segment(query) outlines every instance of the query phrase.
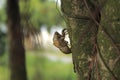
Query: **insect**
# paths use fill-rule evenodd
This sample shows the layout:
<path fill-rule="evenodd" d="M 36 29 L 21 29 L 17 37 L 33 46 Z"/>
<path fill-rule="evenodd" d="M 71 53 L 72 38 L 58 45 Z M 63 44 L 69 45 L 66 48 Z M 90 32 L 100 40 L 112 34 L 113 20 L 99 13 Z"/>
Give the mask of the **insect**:
<path fill-rule="evenodd" d="M 63 29 L 62 32 L 62 34 L 61 34 L 56 31 L 54 34 L 53 41 L 54 46 L 55 46 L 61 50 L 59 51 L 61 51 L 66 54 L 70 54 L 71 53 L 71 49 L 68 45 L 68 41 L 65 40 L 65 38 L 66 32 L 64 32 L 68 29 Z"/>

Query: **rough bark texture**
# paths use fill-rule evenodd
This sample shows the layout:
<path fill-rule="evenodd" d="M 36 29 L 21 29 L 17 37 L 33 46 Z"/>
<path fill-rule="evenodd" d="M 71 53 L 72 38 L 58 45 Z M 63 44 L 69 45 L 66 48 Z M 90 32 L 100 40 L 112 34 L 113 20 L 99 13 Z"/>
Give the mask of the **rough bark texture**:
<path fill-rule="evenodd" d="M 103 0 L 61 0 L 61 9 L 66 20 L 67 26 L 69 33 L 70 37 L 73 60 L 74 68 L 75 71 L 78 75 L 78 79 L 81 80 L 118 80 L 120 79 L 119 72 L 120 74 L 120 69 L 118 68 L 120 64 L 120 47 L 119 42 L 120 44 L 120 38 L 117 37 L 120 35 L 119 29 L 120 31 L 120 28 L 118 28 L 119 24 L 120 23 L 114 22 L 112 22 L 108 23 L 109 20 L 116 20 L 118 17 L 120 13 L 120 11 L 118 11 L 116 6 L 120 5 L 117 0 L 114 1 L 110 0 L 109 1 Z M 101 11 L 103 14 L 101 18 L 101 15 Z M 102 11 L 101 10 L 101 8 L 103 8 Z M 103 24 L 101 27 L 101 23 Z M 104 5 L 104 9 L 103 7 Z"/>
<path fill-rule="evenodd" d="M 96 11 L 99 10 L 97 6 L 92 3 L 91 4 L 88 0 L 87 3 L 88 7 L 89 6 L 90 11 L 92 11 L 92 15 L 91 17 L 89 10 L 88 10 L 84 1 L 85 0 L 61 0 L 61 8 L 64 15 L 67 21 L 68 28 L 70 37 L 72 53 L 73 59 L 74 69 L 77 74 L 78 74 L 78 78 L 81 80 L 97 80 L 99 76 L 99 74 L 95 74 L 94 72 L 98 67 L 96 66 L 97 56 L 97 49 L 96 45 L 97 41 L 98 25 L 93 21 L 95 20 L 98 24 L 100 21 L 100 11 Z M 93 15 L 94 16 L 94 20 L 92 17 Z M 94 70 L 93 69 L 94 67 Z"/>
<path fill-rule="evenodd" d="M 22 28 L 20 24 L 20 20 L 19 5 L 19 0 L 7 0 L 7 11 L 8 21 L 7 19 L 8 23 L 8 28 L 9 44 L 9 56 L 10 72 L 11 72 L 10 76 L 10 80 L 27 80 L 26 72 L 25 63 L 25 51 L 23 43 L 23 37 Z"/>

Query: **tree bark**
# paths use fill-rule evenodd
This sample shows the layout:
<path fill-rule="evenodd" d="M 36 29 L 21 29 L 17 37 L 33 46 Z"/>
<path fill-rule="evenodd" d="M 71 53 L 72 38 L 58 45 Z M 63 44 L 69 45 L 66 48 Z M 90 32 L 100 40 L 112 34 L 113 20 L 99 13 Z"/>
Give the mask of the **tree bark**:
<path fill-rule="evenodd" d="M 98 79 L 100 76 L 98 71 L 98 74 L 94 73 L 94 71 L 98 69 L 96 61 L 97 61 L 97 49 L 96 45 L 97 41 L 98 28 L 99 26 L 95 23 L 99 23 L 100 21 L 100 11 L 99 6 L 97 6 L 93 3 L 91 1 L 85 0 L 61 0 L 61 7 L 64 17 L 65 15 L 67 26 L 69 27 L 67 27 L 69 32 L 71 44 L 72 53 L 74 68 L 75 71 L 78 75 L 78 79 L 81 80 L 100 80 Z M 96 1 L 97 3 L 97 0 Z"/>
<path fill-rule="evenodd" d="M 109 1 L 103 0 L 61 0 L 61 9 L 66 20 L 68 30 L 71 43 L 71 47 L 72 55 L 73 59 L 74 69 L 78 76 L 78 79 L 81 80 L 119 80 L 120 68 L 118 68 L 120 64 L 120 47 L 119 42 L 120 44 L 120 38 L 117 37 L 120 35 L 120 33 L 119 23 L 115 21 L 108 23 L 108 21 L 114 20 L 118 20 L 120 12 L 119 10 L 118 12 L 118 5 L 120 5 L 117 0 L 116 1 L 110 0 Z M 101 18 L 101 12 L 103 13 L 103 14 Z M 103 7 L 104 5 L 104 9 Z"/>
<path fill-rule="evenodd" d="M 25 52 L 24 45 L 22 28 L 20 24 L 20 17 L 19 6 L 18 2 L 19 4 L 19 0 L 7 0 L 7 13 L 8 29 L 9 45 L 9 56 L 10 72 L 11 72 L 10 76 L 10 80 L 27 80 L 26 72 L 25 61 Z"/>

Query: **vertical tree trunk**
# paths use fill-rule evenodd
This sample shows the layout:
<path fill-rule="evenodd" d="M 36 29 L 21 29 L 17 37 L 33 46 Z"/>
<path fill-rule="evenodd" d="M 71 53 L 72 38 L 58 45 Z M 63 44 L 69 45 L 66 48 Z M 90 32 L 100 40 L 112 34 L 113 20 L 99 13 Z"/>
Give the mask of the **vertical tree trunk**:
<path fill-rule="evenodd" d="M 78 75 L 78 79 L 81 80 L 119 80 L 120 68 L 118 68 L 120 64 L 120 47 L 119 42 L 120 44 L 120 38 L 118 38 L 120 32 L 117 32 L 120 30 L 119 25 L 119 23 L 115 22 L 110 22 L 108 25 L 108 21 L 115 20 L 119 17 L 120 11 L 119 12 L 116 6 L 120 5 L 117 0 L 116 1 L 110 0 L 108 1 L 104 7 L 103 11 L 104 15 L 102 15 L 102 24 L 106 25 L 104 26 L 100 24 L 101 18 L 101 10 L 102 6 L 106 3 L 103 3 L 107 0 L 61 0 L 61 8 L 67 24 L 70 37 L 73 60 L 74 68 L 75 71 Z M 99 44 L 98 46 L 98 42 L 99 40 Z M 99 29 L 99 33 L 98 31 Z"/>
<path fill-rule="evenodd" d="M 10 76 L 10 80 L 27 80 L 26 72 L 25 61 L 25 53 L 23 37 L 22 28 L 20 24 L 20 17 L 19 6 L 18 2 L 19 4 L 19 0 L 7 0 L 7 10 L 8 24 L 8 28 L 9 44 L 9 54 L 10 52 L 9 56 L 10 72 L 11 72 Z"/>
<path fill-rule="evenodd" d="M 72 53 L 73 59 L 74 69 L 77 74 L 78 74 L 78 78 L 81 80 L 98 80 L 98 79 L 100 75 L 95 73 L 94 71 L 96 71 L 98 69 L 96 61 L 97 61 L 97 49 L 96 45 L 97 41 L 98 25 L 95 23 L 99 23 L 100 21 L 100 9 L 95 4 L 90 1 L 86 0 L 61 0 L 61 8 L 64 15 L 66 19 L 69 33 L 70 37 Z M 97 0 L 96 0 L 96 4 L 97 3 Z M 99 3 L 97 4 L 98 6 L 99 4 Z M 88 7 L 89 5 L 89 9 Z"/>

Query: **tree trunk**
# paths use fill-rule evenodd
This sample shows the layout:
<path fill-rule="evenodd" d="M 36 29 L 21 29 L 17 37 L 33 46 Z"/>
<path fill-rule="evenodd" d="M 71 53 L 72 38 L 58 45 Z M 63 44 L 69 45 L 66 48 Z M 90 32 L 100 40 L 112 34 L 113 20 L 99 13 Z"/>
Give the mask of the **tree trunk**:
<path fill-rule="evenodd" d="M 98 39 L 98 33 L 103 32 L 111 39 L 111 36 L 108 35 L 103 26 L 100 25 L 101 17 L 101 9 L 105 2 L 105 0 L 61 0 L 61 9 L 66 20 L 68 30 L 71 44 L 72 58 L 73 56 L 74 71 L 77 73 L 78 77 L 79 80 L 118 80 L 119 78 L 118 74 L 119 72 L 116 73 L 115 71 L 120 69 L 115 69 L 112 72 L 113 68 L 112 70 L 107 63 L 107 61 L 112 61 L 109 63 L 115 62 L 115 60 L 118 62 L 119 57 L 115 58 L 114 53 L 112 54 L 105 54 L 105 52 L 111 52 L 107 49 L 110 48 L 104 44 L 100 45 L 98 45 Z M 101 48 L 103 47 L 105 46 L 108 51 L 105 51 L 105 49 L 103 49 L 104 51 L 104 56 L 101 55 Z M 117 47 L 118 53 L 120 52 L 119 46 L 114 46 Z M 108 13 L 106 10 L 105 14 L 107 15 L 103 16 L 103 17 L 107 16 L 110 12 Z M 112 27 L 108 26 L 109 29 L 112 30 Z M 100 39 L 102 39 L 99 42 L 102 41 L 104 41 L 104 39 L 99 38 Z M 119 39 L 116 39 L 119 45 Z M 109 60 L 112 56 L 113 58 L 114 59 Z M 104 61 L 103 57 L 109 59 L 105 59 Z M 113 30 L 116 34 L 117 32 Z M 102 30 L 99 32 L 97 31 Z M 101 37 L 100 34 L 99 37 Z M 113 4 L 112 7 L 113 9 Z M 114 45 L 113 41 L 112 42 Z M 109 42 L 108 44 L 110 44 Z M 116 52 L 115 50 L 114 52 Z M 113 64 L 112 65 L 113 67 Z"/>
<path fill-rule="evenodd" d="M 7 0 L 7 15 L 8 21 L 7 19 L 8 23 L 8 28 L 9 44 L 9 54 L 10 52 L 9 56 L 10 72 L 11 72 L 10 76 L 10 80 L 27 80 L 26 72 L 25 61 L 25 52 L 24 45 L 22 28 L 20 24 L 20 17 L 19 6 L 18 2 L 19 4 L 19 0 Z"/>
<path fill-rule="evenodd" d="M 100 21 L 100 12 L 97 6 L 96 7 L 93 3 L 87 2 L 82 1 L 84 0 L 61 0 L 62 4 L 61 3 L 63 13 L 67 20 L 67 23 L 70 37 L 72 53 L 73 59 L 74 69 L 76 73 L 77 73 L 80 80 L 97 80 L 95 79 L 99 77 L 93 76 L 91 76 L 96 74 L 92 72 L 93 68 L 95 68 L 96 63 L 97 53 L 97 49 L 96 45 L 97 41 L 98 25 L 93 21 L 95 20 L 98 24 Z M 88 5 L 89 7 L 89 9 L 92 10 L 92 14 L 87 8 Z M 90 12 L 93 16 L 93 17 L 89 14 Z M 94 20 L 93 18 L 94 16 Z"/>

